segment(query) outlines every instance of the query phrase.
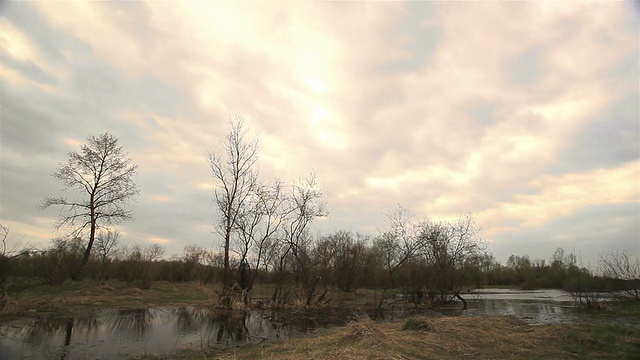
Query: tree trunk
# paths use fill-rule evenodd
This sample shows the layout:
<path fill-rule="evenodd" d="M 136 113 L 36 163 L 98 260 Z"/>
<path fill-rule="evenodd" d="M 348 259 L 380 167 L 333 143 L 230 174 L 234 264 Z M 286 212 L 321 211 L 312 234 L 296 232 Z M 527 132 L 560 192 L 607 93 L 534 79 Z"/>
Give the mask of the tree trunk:
<path fill-rule="evenodd" d="M 0 275 L 0 313 L 6 307 L 7 301 L 6 280 L 5 276 L 4 275 Z"/>
<path fill-rule="evenodd" d="M 65 340 L 64 345 L 65 347 L 70 345 L 73 329 L 74 322 L 73 318 L 68 318 L 67 321 L 65 332 Z"/>
<path fill-rule="evenodd" d="M 381 310 L 384 304 L 386 291 L 388 291 L 387 290 L 386 286 L 382 291 L 377 307 L 377 310 Z"/>
<path fill-rule="evenodd" d="M 96 225 L 97 220 L 95 217 L 95 211 L 92 206 L 91 213 L 91 224 L 89 240 L 86 248 L 80 265 L 76 273 L 71 278 L 76 281 L 82 281 L 85 275 L 85 269 L 89 259 L 95 238 L 96 232 L 97 223 Z"/>
<path fill-rule="evenodd" d="M 460 295 L 457 291 L 454 295 L 455 295 L 455 297 L 462 301 L 463 305 L 463 309 L 461 310 L 466 310 L 468 305 L 466 300 L 462 297 Z"/>
<path fill-rule="evenodd" d="M 226 221 L 225 235 L 224 258 L 224 270 L 223 287 L 226 289 L 230 289 L 233 283 L 229 257 L 230 247 L 231 227 L 232 227 L 230 215 L 230 209 L 227 209 L 228 213 Z"/>

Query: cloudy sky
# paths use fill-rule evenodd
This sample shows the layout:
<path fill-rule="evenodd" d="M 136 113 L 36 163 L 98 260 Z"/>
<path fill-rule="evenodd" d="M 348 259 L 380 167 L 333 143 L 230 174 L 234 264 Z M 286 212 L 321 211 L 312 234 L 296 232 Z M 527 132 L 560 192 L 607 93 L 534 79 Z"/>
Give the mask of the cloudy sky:
<path fill-rule="evenodd" d="M 218 237 L 213 231 L 212 179 L 206 159 L 207 150 L 218 150 L 230 117 L 240 113 L 260 140 L 260 172 L 263 179 L 280 178 L 289 183 L 314 171 L 326 194 L 325 201 L 331 216 L 315 225 L 317 234 L 346 229 L 374 236 L 384 225 L 385 215 L 401 203 L 419 217 L 448 218 L 471 211 L 497 260 L 505 262 L 510 253 L 548 260 L 557 246 L 576 253 L 590 263 L 604 250 L 640 249 L 639 22 L 637 3 L 629 2 L 303 2 L 0 2 L 0 123 L 1 145 L 0 222 L 11 229 L 11 240 L 46 245 L 55 235 L 56 209 L 39 210 L 43 197 L 63 195 L 60 183 L 49 174 L 89 137 L 110 130 L 139 167 L 140 196 L 134 204 L 135 221 L 120 225 L 123 243 L 162 243 L 169 255 L 180 253 L 187 243 L 217 249 Z"/>

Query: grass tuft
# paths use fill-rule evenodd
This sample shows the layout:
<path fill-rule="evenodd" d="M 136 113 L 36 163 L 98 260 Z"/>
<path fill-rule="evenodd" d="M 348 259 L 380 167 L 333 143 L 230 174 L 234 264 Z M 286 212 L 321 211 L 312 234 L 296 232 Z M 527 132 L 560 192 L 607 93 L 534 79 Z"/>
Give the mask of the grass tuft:
<path fill-rule="evenodd" d="M 365 341 L 380 344 L 388 341 L 389 339 L 376 322 L 372 320 L 367 314 L 359 316 L 356 320 L 345 327 L 340 333 L 343 342 L 361 342 Z"/>
<path fill-rule="evenodd" d="M 418 331 L 437 332 L 437 331 L 429 318 L 422 316 L 417 316 L 415 317 L 411 317 L 406 319 L 402 326 L 402 330 L 405 331 L 409 330 L 414 331 Z"/>

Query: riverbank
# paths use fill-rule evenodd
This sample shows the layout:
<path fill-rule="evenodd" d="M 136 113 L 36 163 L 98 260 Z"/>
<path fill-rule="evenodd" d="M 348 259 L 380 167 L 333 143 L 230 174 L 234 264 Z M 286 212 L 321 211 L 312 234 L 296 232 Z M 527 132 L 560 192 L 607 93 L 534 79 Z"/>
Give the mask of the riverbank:
<path fill-rule="evenodd" d="M 571 358 L 590 359 L 640 359 L 640 329 L 613 325 L 595 325 L 561 324 L 538 326 L 529 326 L 512 317 L 488 317 L 445 317 L 435 318 L 413 317 L 403 321 L 377 323 L 366 317 L 340 328 L 323 330 L 313 335 L 265 343 L 257 343 L 240 347 L 206 351 L 184 350 L 172 354 L 155 357 L 138 357 L 134 359 L 216 359 L 225 360 L 248 359 L 453 359 L 469 358 L 480 359 L 567 359 Z"/>
<path fill-rule="evenodd" d="M 626 303 L 608 302 L 602 311 L 577 311 L 563 292 L 556 290 L 538 291 L 478 292 L 483 298 L 471 299 L 468 311 L 442 308 L 435 312 L 427 306 L 398 302 L 388 308 L 384 315 L 368 312 L 380 321 L 374 322 L 364 315 L 354 319 L 380 294 L 373 290 L 363 290 L 356 293 L 333 292 L 331 306 L 318 308 L 291 307 L 281 312 L 258 307 L 230 313 L 211 308 L 215 295 L 216 285 L 202 286 L 195 283 L 157 282 L 151 289 L 141 290 L 119 282 L 98 285 L 87 282 L 68 282 L 60 286 L 37 285 L 11 295 L 8 307 L 0 319 L 1 353 L 8 350 L 15 358 L 62 354 L 71 359 L 102 357 L 119 359 L 153 353 L 161 354 L 141 359 L 281 359 L 317 358 L 322 359 L 397 358 L 409 359 L 428 358 L 640 358 L 640 302 Z M 256 286 L 256 298 L 266 298 L 274 289 L 267 284 Z M 462 316 L 444 316 L 438 312 Z"/>
<path fill-rule="evenodd" d="M 141 289 L 129 286 L 124 282 L 113 280 L 100 284 L 96 284 L 87 280 L 78 282 L 70 280 L 62 284 L 56 285 L 39 284 L 29 285 L 21 284 L 22 290 L 9 292 L 7 307 L 0 314 L 0 319 L 4 319 L 39 314 L 55 314 L 63 316 L 73 316 L 95 308 L 148 308 L 168 306 L 215 306 L 216 293 L 220 288 L 220 284 L 210 284 L 204 285 L 194 282 L 174 282 L 160 281 L 156 282 L 148 289 Z M 327 297 L 332 299 L 331 306 L 341 306 L 345 304 L 358 305 L 365 303 L 377 304 L 377 297 L 381 295 L 379 291 L 368 289 L 361 289 L 357 293 L 353 292 L 346 293 L 336 289 L 331 289 Z M 270 298 L 275 285 L 258 283 L 253 287 L 253 300 Z M 388 297 L 395 296 L 399 292 L 394 289 L 387 292 Z"/>
<path fill-rule="evenodd" d="M 215 288 L 212 284 L 208 287 L 193 283 L 157 282 L 149 289 L 142 290 L 138 288 L 127 286 L 124 282 L 112 281 L 102 284 L 94 284 L 88 281 L 75 282 L 68 281 L 63 284 L 54 286 L 43 284 L 27 286 L 22 290 L 10 293 L 5 310 L 0 314 L 0 318 L 9 318 L 43 313 L 47 314 L 52 313 L 70 316 L 93 308 L 112 307 L 147 308 L 162 306 L 206 306 Z"/>
<path fill-rule="evenodd" d="M 0 314 L 0 320 L 26 316 L 37 316 L 43 314 L 53 314 L 61 316 L 74 316 L 93 309 L 106 308 L 149 308 L 171 306 L 215 307 L 216 292 L 219 288 L 218 284 L 201 285 L 195 282 L 174 282 L 158 281 L 149 289 L 141 289 L 129 286 L 123 282 L 114 280 L 99 285 L 89 281 L 75 282 L 71 280 L 56 286 L 41 284 L 26 286 L 21 290 L 10 293 L 7 306 Z M 380 292 L 372 289 L 361 289 L 356 292 L 347 293 L 334 289 L 326 296 L 332 300 L 329 307 L 338 308 L 350 307 L 357 308 L 373 308 L 377 305 Z M 604 316 L 640 316 L 640 302 L 605 302 L 602 310 L 593 312 Z M 256 300 L 269 298 L 273 291 L 273 284 L 255 284 L 253 293 L 254 305 L 259 307 L 262 302 Z M 479 295 L 489 300 L 496 296 L 490 291 L 476 291 L 465 295 L 473 302 Z M 532 296 L 528 291 L 513 290 L 519 296 L 509 295 L 511 299 L 519 298 L 528 299 Z M 398 290 L 392 289 L 387 292 L 387 297 L 392 298 L 398 294 Z M 398 306 L 416 307 L 409 304 L 399 303 Z M 429 305 L 420 305 L 419 309 L 426 309 Z M 570 294 L 566 293 L 562 297 L 568 297 L 571 302 Z M 546 299 L 550 294 L 543 294 Z"/>

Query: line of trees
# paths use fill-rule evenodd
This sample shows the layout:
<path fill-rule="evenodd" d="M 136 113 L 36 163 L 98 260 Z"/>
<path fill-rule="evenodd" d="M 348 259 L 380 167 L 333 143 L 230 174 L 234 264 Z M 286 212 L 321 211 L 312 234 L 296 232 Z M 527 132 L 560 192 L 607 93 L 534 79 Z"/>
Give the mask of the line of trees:
<path fill-rule="evenodd" d="M 609 254 L 602 259 L 605 277 L 597 278 L 588 270 L 577 265 L 576 257 L 558 248 L 549 262 L 512 255 L 504 267 L 489 254 L 471 215 L 467 214 L 452 221 L 417 219 L 401 206 L 388 215 L 387 225 L 379 235 L 372 237 L 341 231 L 325 236 L 313 237 L 308 230 L 315 220 L 328 214 L 322 199 L 324 193 L 313 174 L 287 186 L 279 179 L 264 182 L 257 170 L 259 141 L 247 138 L 247 129 L 239 116 L 230 121 L 229 133 L 220 144 L 220 152 L 209 152 L 208 161 L 214 181 L 215 225 L 222 242 L 219 252 L 188 245 L 181 256 L 163 261 L 164 250 L 158 245 L 118 246 L 119 234 L 113 225 L 133 218 L 129 204 L 140 192 L 135 180 L 137 167 L 118 143 L 118 139 L 108 132 L 89 139 L 79 152 L 70 152 L 68 161 L 59 165 L 52 175 L 62 181 L 65 190 L 73 190 L 77 198 L 47 197 L 41 207 L 59 206 L 61 210 L 57 228 L 70 227 L 68 236 L 55 239 L 51 247 L 43 251 L 28 251 L 0 254 L 0 306 L 5 299 L 7 274 L 36 278 L 51 284 L 61 283 L 68 278 L 79 280 L 87 276 L 95 280 L 119 279 L 141 288 L 149 288 L 156 279 L 223 284 L 218 294 L 220 304 L 228 308 L 239 302 L 249 303 L 255 282 L 259 277 L 275 286 L 269 302 L 275 306 L 297 303 L 309 306 L 329 301 L 328 290 L 334 288 L 347 292 L 363 287 L 379 289 L 377 307 L 398 299 L 387 296 L 390 289 L 402 289 L 408 300 L 418 302 L 446 303 L 458 299 L 467 307 L 462 292 L 464 286 L 511 285 L 526 288 L 552 287 L 573 289 L 590 288 L 634 288 L 625 295 L 638 297 L 640 266 L 626 253 Z M 1 235 L 3 246 L 9 230 L 3 227 Z M 621 283 L 599 280 L 606 278 L 620 279 Z"/>
<path fill-rule="evenodd" d="M 247 303 L 258 270 L 268 271 L 274 276 L 275 288 L 271 300 L 276 306 L 286 303 L 295 297 L 308 306 L 326 299 L 326 287 L 322 290 L 323 281 L 321 274 L 328 274 L 330 265 L 340 263 L 339 268 L 345 270 L 338 286 L 348 291 L 354 286 L 359 260 L 366 258 L 382 266 L 383 271 L 374 274 L 383 287 L 378 306 L 383 306 L 387 290 L 397 287 L 400 270 L 420 259 L 424 266 L 423 276 L 416 277 L 412 286 L 419 289 L 429 284 L 432 289 L 432 300 L 451 301 L 451 296 L 465 301 L 459 294 L 467 277 L 468 263 L 481 256 L 485 246 L 478 236 L 479 231 L 469 214 L 454 222 L 416 221 L 401 207 L 389 216 L 389 228 L 372 242 L 370 254 L 364 253 L 367 248 L 360 242 L 354 242 L 352 236 L 342 233 L 314 242 L 308 232 L 309 227 L 315 219 L 327 215 L 322 199 L 323 193 L 313 177 L 293 184 L 286 192 L 281 181 L 277 179 L 270 183 L 261 180 L 255 167 L 258 161 L 258 140 L 246 138 L 247 130 L 239 117 L 230 122 L 230 131 L 220 147 L 220 153 L 210 152 L 209 162 L 215 183 L 215 198 L 219 233 L 223 239 L 224 267 L 222 303 L 229 307 L 238 297 Z M 235 267 L 231 261 L 232 257 L 238 261 Z"/>
<path fill-rule="evenodd" d="M 379 306 L 384 304 L 386 290 L 400 287 L 411 292 L 432 287 L 438 296 L 437 300 L 443 302 L 450 301 L 449 295 L 460 298 L 460 290 L 467 280 L 472 259 L 464 254 L 482 249 L 473 237 L 478 229 L 472 230 L 472 217 L 465 216 L 455 223 L 437 223 L 425 221 L 411 224 L 410 218 L 391 217 L 389 230 L 374 238 L 343 231 L 313 239 L 308 232 L 293 234 L 296 224 L 290 224 L 279 233 L 280 238 L 265 241 L 249 255 L 244 242 L 238 242 L 232 251 L 239 256 L 230 256 L 229 266 L 242 281 L 247 281 L 242 300 L 250 302 L 250 288 L 260 275 L 262 282 L 274 284 L 274 292 L 269 300 L 275 307 L 290 304 L 316 305 L 328 300 L 327 291 L 332 288 L 351 293 L 361 287 L 376 288 L 382 291 Z M 141 288 L 148 288 L 157 280 L 182 281 L 198 281 L 203 284 L 212 283 L 224 283 L 227 273 L 224 254 L 191 245 L 185 247 L 183 254 L 167 260 L 162 259 L 163 249 L 156 245 L 126 247 L 118 245 L 119 233 L 105 230 L 98 233 L 94 252 L 87 263 L 87 277 L 98 282 L 116 278 Z M 59 284 L 72 277 L 74 271 L 82 260 L 86 243 L 80 238 L 56 238 L 47 250 L 28 252 L 14 260 L 9 272 L 13 276 L 30 277 L 44 283 Z M 397 213 L 406 213 L 402 208 Z"/>
<path fill-rule="evenodd" d="M 340 231 L 314 238 L 306 236 L 296 255 L 290 251 L 285 254 L 281 246 L 275 242 L 263 248 L 265 252 L 274 254 L 265 257 L 260 268 L 244 268 L 254 285 L 257 278 L 261 284 L 271 284 L 268 288 L 276 289 L 269 298 L 254 299 L 274 306 L 295 305 L 314 306 L 324 304 L 332 299 L 333 292 L 354 292 L 363 288 L 376 290 L 376 307 L 402 300 L 418 303 L 445 303 L 457 299 L 464 301 L 463 286 L 469 288 L 497 285 L 507 285 L 526 288 L 541 287 L 563 288 L 589 300 L 593 293 L 606 291 L 621 298 L 638 300 L 640 287 L 638 262 L 629 251 L 603 254 L 601 265 L 601 274 L 597 276 L 587 269 L 578 266 L 575 256 L 558 249 L 548 262 L 540 260 L 529 261 L 527 256 L 512 256 L 506 265 L 499 264 L 492 256 L 482 250 L 482 243 L 465 237 L 473 227 L 470 216 L 464 216 L 454 222 L 434 222 L 424 221 L 406 222 L 403 227 L 388 226 L 387 231 L 372 237 L 346 231 Z M 87 277 L 97 284 L 116 279 L 142 289 L 150 288 L 155 281 L 198 282 L 203 285 L 222 283 L 225 275 L 223 253 L 192 245 L 185 246 L 183 253 L 167 259 L 163 257 L 164 249 L 158 245 L 128 246 L 118 243 L 119 234 L 102 231 L 97 236 L 95 249 L 102 249 L 93 254 L 87 263 Z M 0 255 L 0 273 L 5 294 L 27 284 L 39 283 L 60 284 L 70 277 L 82 259 L 86 245 L 81 238 L 66 239 L 58 237 L 46 250 Z M 235 269 L 244 269 L 238 257 L 230 256 L 230 266 Z M 394 297 L 388 295 L 389 289 L 394 289 Z"/>

